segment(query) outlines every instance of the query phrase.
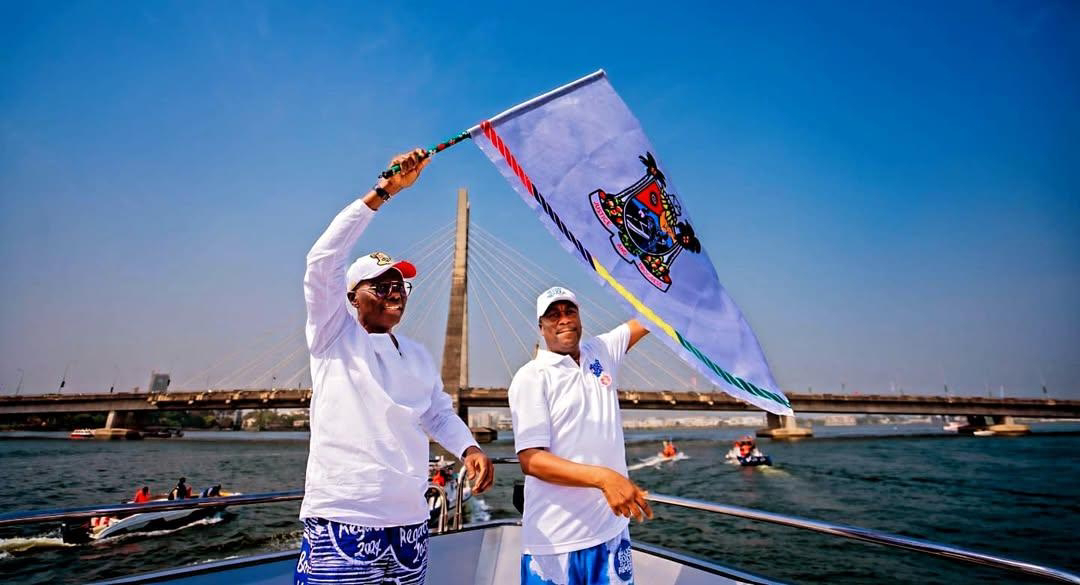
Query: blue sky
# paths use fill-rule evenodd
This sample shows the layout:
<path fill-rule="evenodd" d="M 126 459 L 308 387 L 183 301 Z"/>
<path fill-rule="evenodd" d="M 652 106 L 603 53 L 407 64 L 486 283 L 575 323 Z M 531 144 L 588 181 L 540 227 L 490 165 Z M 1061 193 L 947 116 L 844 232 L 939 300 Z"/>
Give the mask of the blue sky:
<path fill-rule="evenodd" d="M 13 393 L 21 374 L 24 392 L 53 391 L 68 365 L 68 391 L 144 386 L 155 368 L 195 387 L 229 375 L 280 344 L 282 356 L 269 358 L 284 379 L 304 360 L 287 338 L 303 325 L 301 281 L 305 251 L 339 208 L 368 187 L 393 153 L 438 140 L 544 91 L 603 67 L 669 166 L 723 282 L 755 328 L 783 389 L 939 392 L 944 381 L 955 393 L 1037 395 L 1044 378 L 1053 396 L 1080 398 L 1080 161 L 1075 138 L 1080 135 L 1080 9 L 1072 2 L 836 3 L 701 3 L 666 14 L 658 3 L 624 4 L 616 11 L 591 3 L 493 4 L 418 3 L 396 12 L 383 3 L 4 3 L 0 13 L 0 264 L 6 303 L 0 304 L 0 392 Z M 477 149 L 466 143 L 438 156 L 415 188 L 387 206 L 357 248 L 402 251 L 451 221 L 456 187 L 469 187 L 474 222 L 574 285 L 591 286 Z M 507 383 L 485 325 L 472 310 L 472 376 L 477 385 Z M 435 304 L 413 331 L 433 344 L 445 319 Z M 491 294 L 508 275 L 488 275 L 473 295 Z M 507 347 L 508 361 L 525 359 Z"/>

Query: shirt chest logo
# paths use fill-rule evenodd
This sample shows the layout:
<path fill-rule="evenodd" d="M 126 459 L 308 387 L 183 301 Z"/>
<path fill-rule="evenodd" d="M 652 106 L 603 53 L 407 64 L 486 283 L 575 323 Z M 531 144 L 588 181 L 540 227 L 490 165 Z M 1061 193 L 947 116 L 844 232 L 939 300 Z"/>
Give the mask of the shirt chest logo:
<path fill-rule="evenodd" d="M 612 379 L 610 375 L 604 371 L 603 367 L 597 358 L 589 365 L 589 369 L 598 380 L 601 386 L 606 387 L 610 386 L 612 382 Z"/>

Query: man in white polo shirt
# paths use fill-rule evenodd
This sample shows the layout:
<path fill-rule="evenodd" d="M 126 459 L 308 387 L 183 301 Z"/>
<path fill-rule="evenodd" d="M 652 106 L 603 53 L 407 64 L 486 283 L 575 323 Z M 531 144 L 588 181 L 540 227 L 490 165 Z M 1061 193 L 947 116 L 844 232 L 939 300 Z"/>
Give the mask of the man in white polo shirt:
<path fill-rule="evenodd" d="M 428 483 L 428 436 L 462 459 L 477 492 L 485 491 L 493 481 L 492 463 L 477 446 L 467 426 L 456 415 L 430 354 L 419 343 L 391 332 L 403 316 L 411 287 L 406 280 L 417 275 L 414 265 L 379 252 L 363 255 L 346 269 L 346 257 L 382 203 L 413 183 L 428 161 L 425 151 L 417 150 L 393 159 L 402 172 L 387 179 L 381 178 L 369 192 L 339 213 L 308 253 L 304 285 L 313 392 L 310 407 L 311 435 L 304 496 L 299 517 L 304 521 L 304 537 L 293 583 L 422 584 L 426 577 L 429 510 L 423 497 Z"/>
<path fill-rule="evenodd" d="M 517 371 L 509 388 L 516 449 L 526 479 L 522 541 L 521 584 L 551 583 L 577 585 L 608 583 L 634 583 L 628 526 L 630 516 L 642 521 L 653 516 L 643 491 L 628 479 L 617 387 L 617 366 L 627 351 L 649 332 L 636 320 L 630 320 L 609 332 L 583 341 L 577 296 L 564 287 L 554 287 L 539 295 L 536 306 L 538 325 L 547 349 L 539 349 L 536 357 Z"/>

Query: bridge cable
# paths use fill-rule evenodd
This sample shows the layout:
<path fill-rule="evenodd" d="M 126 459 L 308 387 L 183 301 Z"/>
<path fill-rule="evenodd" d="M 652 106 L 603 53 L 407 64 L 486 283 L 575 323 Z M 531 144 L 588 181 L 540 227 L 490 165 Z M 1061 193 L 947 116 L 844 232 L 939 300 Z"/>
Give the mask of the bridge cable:
<path fill-rule="evenodd" d="M 302 381 L 302 377 L 304 373 L 309 371 L 310 367 L 310 361 L 306 361 L 306 363 L 296 372 L 287 378 L 282 384 L 281 388 L 292 388 L 293 381 L 295 380 L 298 386 L 299 386 Z"/>
<path fill-rule="evenodd" d="M 684 386 L 690 386 L 683 378 L 673 372 L 655 359 L 646 348 L 639 348 L 647 351 L 635 352 L 635 357 L 640 356 L 671 378 L 677 385 Z M 509 263 L 516 265 L 517 270 L 512 267 L 508 267 L 512 274 L 519 275 L 528 275 L 532 276 L 535 272 L 524 269 L 521 269 L 521 263 L 516 261 L 512 258 L 508 258 L 507 262 L 497 256 L 497 254 L 491 254 L 494 258 L 505 266 Z M 620 318 L 598 303 L 588 296 L 584 295 L 582 297 L 592 305 L 599 308 L 610 317 L 616 320 L 620 323 L 625 322 L 626 318 Z M 512 248 L 507 246 L 493 236 L 488 235 L 487 238 L 494 238 L 498 244 L 489 244 L 478 241 L 483 249 L 488 250 L 488 245 L 497 249 L 502 248 L 508 248 L 512 251 L 517 252 Z M 595 314 L 586 312 L 595 323 L 599 325 L 598 330 L 607 331 L 613 328 L 605 326 Z M 649 377 L 643 375 L 638 371 L 634 371 L 646 384 L 646 386 L 650 385 Z M 674 355 L 667 347 L 657 343 L 665 354 Z M 635 370 L 632 360 L 626 364 L 631 370 Z M 533 266 L 540 270 L 544 270 L 541 267 L 530 261 Z M 478 232 L 482 234 L 485 230 L 481 228 Z M 532 301 L 526 296 L 527 302 Z M 643 342 L 649 340 L 648 336 Z"/>
<path fill-rule="evenodd" d="M 225 388 L 225 382 L 238 377 L 263 361 L 269 356 L 287 346 L 287 344 L 305 335 L 305 331 L 302 329 L 299 331 L 295 332 L 284 339 L 279 343 L 263 352 L 258 355 L 245 365 L 221 378 L 217 383 L 212 386 L 214 388 Z"/>
<path fill-rule="evenodd" d="M 263 379 L 267 376 L 276 377 L 274 374 L 277 370 L 281 368 L 294 359 L 302 352 L 306 354 L 308 349 L 305 343 L 276 363 L 250 382 L 250 387 L 257 387 L 259 381 Z"/>
<path fill-rule="evenodd" d="M 402 261 L 402 259 L 411 261 L 410 256 L 419 255 L 421 249 L 426 250 L 429 244 L 429 240 L 441 240 L 448 228 L 452 228 L 456 220 L 451 220 L 450 222 L 433 231 L 423 238 L 417 241 L 412 244 L 396 258 Z"/>
<path fill-rule="evenodd" d="M 438 299 L 444 297 L 441 293 L 443 288 L 440 284 L 444 282 L 444 273 L 448 273 L 451 259 L 454 253 L 449 249 L 430 272 L 430 278 L 426 279 L 423 283 L 436 283 L 431 289 L 425 288 L 420 297 L 420 301 L 413 313 L 421 311 L 419 318 L 411 318 L 407 324 L 402 326 L 403 333 L 411 337 L 420 337 L 419 327 L 426 323 L 428 315 L 438 303 Z"/>
<path fill-rule="evenodd" d="M 643 382 L 646 387 L 650 385 L 650 380 L 648 376 L 643 375 L 635 365 L 635 360 L 627 360 L 621 365 L 625 366 L 629 373 L 636 376 Z M 515 266 L 509 266 L 495 255 L 495 259 L 499 261 L 511 274 L 521 275 L 530 274 L 529 271 L 524 269 L 520 264 L 509 259 Z M 601 331 L 608 331 L 614 328 L 605 326 L 593 313 L 586 312 L 585 315 L 590 315 L 582 320 L 588 327 L 591 320 L 595 320 L 596 330 Z M 528 293 L 523 293 L 515 284 L 513 279 L 506 280 L 518 295 L 524 298 L 526 305 L 531 305 L 533 301 Z M 659 368 L 666 370 L 663 366 L 657 363 L 650 357 L 648 352 L 642 352 L 640 355 L 651 361 Z M 486 245 L 482 244 L 478 248 L 490 254 Z M 670 372 L 666 372 L 677 381 L 679 377 L 673 376 Z M 590 300 L 586 296 L 586 300 Z M 530 321 L 526 316 L 526 320 Z"/>
<path fill-rule="evenodd" d="M 504 354 L 487 313 L 486 305 L 483 303 L 478 303 L 481 315 L 485 323 L 492 338 L 492 341 L 506 369 L 508 377 L 512 379 L 513 375 L 513 372 Z"/>
<path fill-rule="evenodd" d="M 497 287 L 505 300 L 515 308 L 517 312 L 522 318 L 523 322 L 533 330 L 533 320 L 522 311 L 521 306 L 528 306 L 535 303 L 535 299 L 530 300 L 528 296 L 520 291 L 515 282 L 516 278 L 506 278 L 502 280 L 509 286 L 503 286 Z M 498 274 L 499 270 L 485 257 L 481 255 L 475 255 L 474 257 L 477 261 L 477 266 L 482 268 L 488 274 Z M 508 287 L 526 302 L 522 303 L 515 302 L 510 299 L 505 291 Z M 507 274 L 516 276 L 522 274 L 519 272 L 507 272 Z M 482 249 L 478 244 L 477 249 Z"/>
<path fill-rule="evenodd" d="M 527 345 L 520 337 L 508 318 L 494 298 L 490 291 L 485 288 L 482 289 L 491 301 L 493 306 L 500 315 L 511 333 L 521 346 L 526 357 L 526 360 L 530 359 L 531 352 Z M 491 276 L 487 274 L 482 266 L 477 263 L 478 275 L 488 280 L 489 285 L 494 288 L 499 288 L 496 282 Z M 499 339 L 495 339 L 497 344 Z"/>
<path fill-rule="evenodd" d="M 533 320 L 521 311 L 520 306 L 533 306 L 534 300 L 528 292 L 523 292 L 517 285 L 514 278 L 502 280 L 519 297 L 525 302 L 516 303 L 510 300 L 503 291 L 503 296 L 508 302 L 513 305 L 523 320 L 535 334 L 536 330 L 531 324 Z M 628 370 L 628 374 L 636 376 L 647 386 L 649 385 L 649 378 L 643 374 L 635 365 L 635 360 L 626 360 L 619 366 Z M 498 269 L 492 269 L 489 258 L 482 254 L 476 254 L 475 258 L 484 262 L 483 268 L 486 275 L 491 273 L 487 271 L 498 273 Z M 519 275 L 527 273 L 521 266 L 507 266 L 503 264 L 508 274 Z M 588 324 L 590 320 L 596 320 L 596 331 L 609 331 L 615 327 L 604 327 L 596 317 L 582 319 L 584 323 Z M 486 246 L 477 241 L 477 250 L 489 254 L 491 253 L 486 250 Z M 648 357 L 648 353 L 641 353 L 643 357 Z M 501 292 L 504 287 L 498 287 Z"/>
<path fill-rule="evenodd" d="M 197 383 L 200 378 L 207 375 L 215 369 L 237 358 L 243 353 L 252 349 L 250 346 L 244 346 L 236 349 L 217 361 L 213 363 L 197 373 L 188 377 L 181 383 L 173 385 L 177 389 L 188 387 L 191 383 Z M 271 345 L 279 343 L 294 334 L 286 330 L 284 337 L 280 336 L 274 336 Z M 262 337 L 262 341 L 264 341 L 272 336 L 275 331 L 280 332 L 278 329 L 272 329 L 263 333 Z"/>

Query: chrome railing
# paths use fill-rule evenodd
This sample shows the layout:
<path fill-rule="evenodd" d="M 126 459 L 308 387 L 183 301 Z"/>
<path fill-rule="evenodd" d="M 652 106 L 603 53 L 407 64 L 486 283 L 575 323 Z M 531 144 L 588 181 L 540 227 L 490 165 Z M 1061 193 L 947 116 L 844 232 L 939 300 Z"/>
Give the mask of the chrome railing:
<path fill-rule="evenodd" d="M 1058 569 L 941 544 L 858 527 L 833 524 L 792 516 L 733 506 L 654 493 L 649 493 L 646 499 L 652 502 L 781 525 L 917 552 L 924 554 L 1075 585 L 1080 585 L 1080 576 Z M 0 514 L 0 528 L 12 526 L 84 519 L 105 515 L 201 508 L 210 508 L 296 501 L 303 499 L 303 490 L 209 498 L 196 498 L 157 502 L 32 511 Z M 454 530 L 462 529 L 463 497 L 466 478 L 463 469 L 458 476 Z M 445 530 L 447 517 L 445 492 L 440 491 L 442 502 L 439 524 L 440 531 Z M 517 464 L 517 458 L 492 458 L 492 462 L 498 464 Z"/>
<path fill-rule="evenodd" d="M 1014 573 L 1030 575 L 1064 583 L 1080 585 L 1080 576 L 1062 570 L 931 542 L 857 527 L 840 525 L 746 508 L 653 493 L 648 495 L 647 499 L 654 502 L 781 525 L 918 552 L 929 555 L 1006 570 Z"/>

